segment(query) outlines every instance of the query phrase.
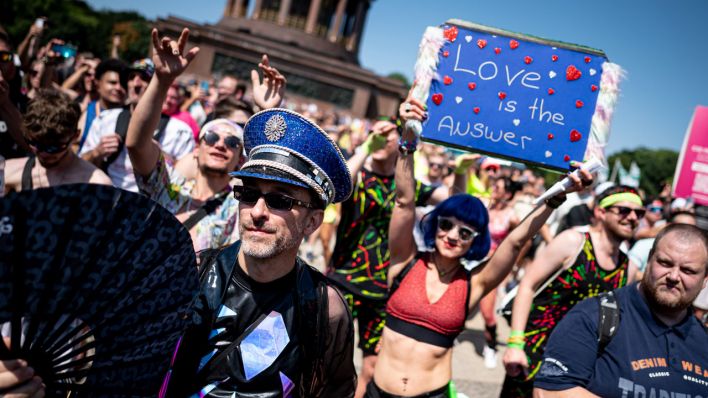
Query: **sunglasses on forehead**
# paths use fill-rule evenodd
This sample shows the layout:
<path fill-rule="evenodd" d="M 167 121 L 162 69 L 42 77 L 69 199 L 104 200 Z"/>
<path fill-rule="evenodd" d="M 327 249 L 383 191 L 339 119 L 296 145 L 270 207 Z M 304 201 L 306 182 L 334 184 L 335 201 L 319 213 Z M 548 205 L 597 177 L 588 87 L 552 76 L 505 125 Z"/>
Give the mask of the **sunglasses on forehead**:
<path fill-rule="evenodd" d="M 264 193 L 256 189 L 240 186 L 233 186 L 234 197 L 241 202 L 250 205 L 255 205 L 261 197 L 263 197 L 268 208 L 274 210 L 291 210 L 294 205 L 298 205 L 306 208 L 313 209 L 317 207 L 310 203 L 304 202 L 283 194 L 275 192 Z"/>
<path fill-rule="evenodd" d="M 212 146 L 216 145 L 221 138 L 219 134 L 213 131 L 207 131 L 202 138 L 202 139 L 208 146 Z M 224 138 L 224 144 L 229 148 L 235 150 L 240 146 L 241 142 L 239 138 L 232 135 L 229 135 Z"/>
<path fill-rule="evenodd" d="M 616 214 L 623 218 L 627 217 L 630 213 L 634 212 L 637 218 L 639 219 L 643 218 L 647 210 L 643 209 L 635 209 L 623 206 L 611 206 L 607 209 L 615 209 L 617 210 Z"/>
<path fill-rule="evenodd" d="M 458 228 L 458 236 L 461 241 L 467 242 L 473 240 L 480 233 L 468 227 L 458 223 L 455 223 L 452 219 L 445 217 L 440 216 L 438 219 L 438 228 L 439 230 L 447 233 L 448 232 L 455 228 Z"/>

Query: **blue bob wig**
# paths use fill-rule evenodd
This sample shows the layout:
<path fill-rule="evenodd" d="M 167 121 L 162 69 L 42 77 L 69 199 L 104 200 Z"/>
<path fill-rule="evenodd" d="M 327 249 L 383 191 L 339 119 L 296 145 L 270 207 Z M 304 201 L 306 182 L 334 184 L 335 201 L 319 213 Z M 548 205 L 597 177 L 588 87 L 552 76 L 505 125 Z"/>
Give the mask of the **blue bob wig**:
<path fill-rule="evenodd" d="M 467 194 L 457 194 L 450 197 L 438 205 L 421 219 L 420 226 L 425 244 L 428 248 L 435 248 L 435 241 L 438 225 L 438 217 L 453 217 L 473 227 L 479 234 L 473 241 L 471 246 L 467 253 L 463 256 L 466 260 L 481 260 L 487 255 L 490 249 L 490 236 L 488 227 L 489 219 L 488 211 L 481 201 L 475 197 Z"/>

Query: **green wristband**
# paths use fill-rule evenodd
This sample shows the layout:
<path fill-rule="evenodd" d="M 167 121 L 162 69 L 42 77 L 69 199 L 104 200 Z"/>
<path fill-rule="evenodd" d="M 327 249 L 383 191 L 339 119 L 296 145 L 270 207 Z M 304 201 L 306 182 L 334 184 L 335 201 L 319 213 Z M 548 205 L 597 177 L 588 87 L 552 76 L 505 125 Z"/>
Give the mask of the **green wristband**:
<path fill-rule="evenodd" d="M 513 348 L 521 350 L 524 350 L 525 346 L 524 344 L 520 343 L 508 343 L 507 346 L 507 348 Z"/>
<path fill-rule="evenodd" d="M 525 336 L 525 332 L 522 330 L 512 330 L 510 333 L 509 337 Z"/>

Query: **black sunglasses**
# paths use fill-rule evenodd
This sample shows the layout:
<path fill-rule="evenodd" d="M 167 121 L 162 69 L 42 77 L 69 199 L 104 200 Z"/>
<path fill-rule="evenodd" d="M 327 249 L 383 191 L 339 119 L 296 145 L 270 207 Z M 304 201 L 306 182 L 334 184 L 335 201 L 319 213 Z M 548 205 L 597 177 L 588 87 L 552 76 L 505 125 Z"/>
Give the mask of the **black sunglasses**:
<path fill-rule="evenodd" d="M 27 144 L 33 149 L 37 152 L 40 152 L 50 154 L 56 154 L 66 150 L 71 143 L 71 139 L 65 143 L 61 144 L 44 144 L 34 140 L 27 140 Z"/>
<path fill-rule="evenodd" d="M 13 60 L 13 54 L 12 52 L 4 51 L 0 51 L 0 62 L 9 62 Z"/>
<path fill-rule="evenodd" d="M 473 240 L 479 233 L 472 229 L 463 225 L 455 223 L 454 221 L 449 218 L 443 217 L 438 217 L 438 229 L 445 232 L 449 232 L 456 227 L 458 228 L 458 235 L 460 240 L 465 242 Z"/>
<path fill-rule="evenodd" d="M 647 210 L 643 209 L 635 209 L 623 206 L 611 206 L 608 208 L 612 208 L 617 209 L 617 213 L 620 217 L 624 218 L 628 216 L 632 212 L 634 212 L 637 218 L 639 219 L 643 218 Z"/>
<path fill-rule="evenodd" d="M 217 133 L 212 131 L 207 131 L 201 139 L 209 146 L 214 146 L 222 137 Z M 229 135 L 224 138 L 224 144 L 229 148 L 235 150 L 241 145 L 241 141 L 237 136 Z"/>
<path fill-rule="evenodd" d="M 274 210 L 291 210 L 294 205 L 298 205 L 306 208 L 313 209 L 317 208 L 315 205 L 295 199 L 286 195 L 274 192 L 263 193 L 258 190 L 241 186 L 233 186 L 234 197 L 241 202 L 250 205 L 254 205 L 262 197 L 263 197 L 268 208 Z"/>

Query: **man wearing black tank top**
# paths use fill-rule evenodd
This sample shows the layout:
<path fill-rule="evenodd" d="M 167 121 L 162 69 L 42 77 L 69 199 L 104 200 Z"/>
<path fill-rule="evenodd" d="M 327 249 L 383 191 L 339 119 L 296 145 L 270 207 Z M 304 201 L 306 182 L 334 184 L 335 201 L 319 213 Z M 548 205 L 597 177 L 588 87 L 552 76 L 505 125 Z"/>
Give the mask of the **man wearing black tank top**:
<path fill-rule="evenodd" d="M 642 202 L 635 189 L 625 186 L 615 186 L 605 190 L 597 198 L 593 213 L 594 221 L 588 232 L 582 233 L 573 229 L 562 232 L 545 248 L 527 268 L 526 274 L 521 281 L 512 309 L 511 332 L 504 359 L 507 374 L 501 394 L 502 397 L 523 397 L 532 395 L 533 380 L 538 370 L 548 338 L 557 324 L 574 305 L 582 300 L 623 286 L 634 279 L 635 267 L 630 268 L 627 256 L 620 249 L 623 242 L 632 237 L 644 212 Z"/>
<path fill-rule="evenodd" d="M 70 148 L 78 133 L 76 126 L 80 115 L 79 106 L 64 95 L 54 90 L 40 90 L 39 94 L 29 105 L 24 120 L 23 135 L 32 153 L 30 157 L 11 159 L 7 160 L 5 171 L 6 191 L 16 191 L 76 183 L 90 183 L 111 185 L 111 181 L 106 174 L 93 165 L 77 156 Z"/>

